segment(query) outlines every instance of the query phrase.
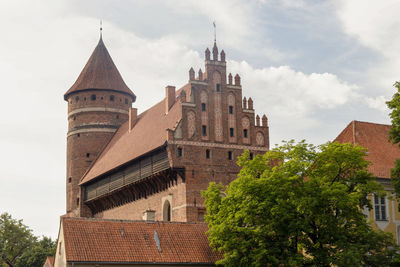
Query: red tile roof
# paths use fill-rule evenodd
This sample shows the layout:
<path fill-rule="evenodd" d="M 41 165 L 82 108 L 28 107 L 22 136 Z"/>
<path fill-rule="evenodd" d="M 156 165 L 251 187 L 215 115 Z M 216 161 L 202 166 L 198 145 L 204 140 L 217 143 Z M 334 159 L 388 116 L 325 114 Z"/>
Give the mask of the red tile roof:
<path fill-rule="evenodd" d="M 388 141 L 389 137 L 389 133 L 391 126 L 387 125 L 367 122 L 353 121 L 338 135 L 334 141 L 337 141 L 341 143 L 350 143 L 354 144 L 356 143 L 368 149 L 368 154 L 365 158 L 372 163 L 369 167 L 369 171 L 379 178 L 390 178 L 390 169 L 394 167 L 394 162 L 396 159 L 400 159 L 400 150 L 398 146 L 393 144 Z"/>
<path fill-rule="evenodd" d="M 63 218 L 62 225 L 63 229 L 66 258 L 67 262 L 121 262 L 166 263 L 213 263 L 222 258 L 221 254 L 213 251 L 208 242 L 207 236 L 205 233 L 208 229 L 206 224 L 200 223 L 194 223 L 130 221 L 107 220 L 80 218 Z M 155 235 L 157 235 L 159 240 L 160 250 L 157 246 Z"/>
<path fill-rule="evenodd" d="M 76 81 L 69 90 L 65 93 L 64 98 L 66 100 L 70 94 L 76 92 L 91 89 L 108 90 L 112 90 L 127 94 L 132 97 L 134 102 L 136 96 L 134 94 L 128 87 L 123 80 L 104 44 L 102 38 L 100 38 L 99 42 L 89 59 L 81 73 Z"/>
<path fill-rule="evenodd" d="M 86 183 L 96 178 L 104 173 L 120 166 L 165 144 L 167 140 L 167 129 L 175 129 L 182 116 L 182 109 L 179 101 L 177 99 L 166 115 L 165 108 L 165 99 L 139 115 L 134 127 L 129 132 L 129 122 L 124 123 L 117 131 L 111 140 L 104 149 L 90 168 L 83 177 L 80 184 Z M 176 92 L 177 97 L 182 90 L 188 91 L 191 86 L 187 85 Z"/>

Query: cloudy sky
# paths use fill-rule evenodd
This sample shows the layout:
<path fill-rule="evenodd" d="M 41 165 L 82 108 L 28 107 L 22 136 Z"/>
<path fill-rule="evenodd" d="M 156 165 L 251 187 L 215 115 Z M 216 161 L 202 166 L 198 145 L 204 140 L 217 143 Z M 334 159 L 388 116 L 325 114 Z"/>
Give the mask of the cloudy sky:
<path fill-rule="evenodd" d="M 253 97 L 257 113 L 268 115 L 272 145 L 288 139 L 304 139 L 316 145 L 331 140 L 352 120 L 390 123 L 385 103 L 394 93 L 393 83 L 400 78 L 400 16 L 400 0 L 367 1 L 363 0 L 184 0 L 153 1 L 91 0 L 39 0 L 35 1 L 1 0 L 0 5 L 0 59 L 1 97 L 0 144 L 1 150 L 0 171 L 0 212 L 10 212 L 13 217 L 21 219 L 34 230 L 35 234 L 56 237 L 58 232 L 59 216 L 65 212 L 65 164 L 67 121 L 67 104 L 63 100 L 63 94 L 73 84 L 97 43 L 99 36 L 99 20 L 103 20 L 103 39 L 124 79 L 137 96 L 136 107 L 142 112 L 163 98 L 165 85 L 174 85 L 179 88 L 187 82 L 189 67 L 203 68 L 204 48 L 212 46 L 213 36 L 212 20 L 217 22 L 217 45 L 226 51 L 229 71 L 241 74 L 244 96 Z"/>

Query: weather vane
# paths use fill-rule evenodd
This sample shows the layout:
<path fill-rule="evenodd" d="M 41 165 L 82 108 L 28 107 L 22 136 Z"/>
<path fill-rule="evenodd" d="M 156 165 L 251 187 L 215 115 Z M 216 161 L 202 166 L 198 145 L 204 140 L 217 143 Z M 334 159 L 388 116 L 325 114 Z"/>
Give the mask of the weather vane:
<path fill-rule="evenodd" d="M 100 20 L 100 36 L 102 36 L 102 20 Z"/>
<path fill-rule="evenodd" d="M 214 20 L 213 24 L 214 30 L 214 42 L 216 42 L 216 23 Z"/>

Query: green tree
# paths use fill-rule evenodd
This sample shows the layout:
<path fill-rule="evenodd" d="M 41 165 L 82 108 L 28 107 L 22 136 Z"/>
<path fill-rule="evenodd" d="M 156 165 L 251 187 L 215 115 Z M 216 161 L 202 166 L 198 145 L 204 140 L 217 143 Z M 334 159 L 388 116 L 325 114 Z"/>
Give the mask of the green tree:
<path fill-rule="evenodd" d="M 51 240 L 51 238 L 43 236 L 42 239 L 37 242 L 29 249 L 24 252 L 18 260 L 16 264 L 17 267 L 24 267 L 28 266 L 33 267 L 42 267 L 45 261 L 47 256 L 53 256 L 55 255 L 56 247 L 56 242 Z"/>
<path fill-rule="evenodd" d="M 391 129 L 389 133 L 389 140 L 393 142 L 393 144 L 398 144 L 400 148 L 400 82 L 397 82 L 393 85 L 396 87 L 397 91 L 393 96 L 391 100 L 387 102 L 386 101 L 387 105 L 391 111 L 389 115 L 390 115 L 392 125 Z M 391 171 L 391 182 L 395 189 L 396 196 L 399 200 L 400 196 L 400 159 L 395 160 L 395 167 Z M 400 210 L 400 205 L 399 208 Z"/>
<path fill-rule="evenodd" d="M 392 234 L 373 230 L 362 212 L 362 208 L 372 208 L 367 196 L 372 193 L 380 195 L 385 194 L 382 187 L 367 170 L 368 163 L 364 158 L 366 150 L 362 147 L 349 144 L 329 143 L 317 147 L 301 142 L 296 145 L 291 141 L 251 160 L 247 151 L 237 160 L 241 170 L 237 178 L 225 188 L 220 184 L 211 183 L 207 191 L 203 192 L 207 211 L 206 220 L 209 225 L 209 244 L 224 254 L 224 258 L 219 263 L 229 266 L 389 266 L 398 260 Z"/>
<path fill-rule="evenodd" d="M 40 240 L 32 234 L 32 230 L 27 226 L 23 224 L 22 220 L 13 219 L 8 213 L 2 213 L 0 216 L 0 266 L 9 266 L 13 267 L 24 266 L 24 267 L 28 266 L 32 267 L 39 266 L 43 266 L 46 256 L 54 255 L 56 244 L 50 238 L 44 237 Z"/>

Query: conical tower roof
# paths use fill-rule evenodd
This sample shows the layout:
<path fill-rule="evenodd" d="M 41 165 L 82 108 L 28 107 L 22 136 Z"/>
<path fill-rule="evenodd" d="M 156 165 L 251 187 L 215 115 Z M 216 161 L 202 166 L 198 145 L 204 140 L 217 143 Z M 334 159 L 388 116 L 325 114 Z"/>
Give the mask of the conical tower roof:
<path fill-rule="evenodd" d="M 76 81 L 69 90 L 65 93 L 64 98 L 66 101 L 70 94 L 80 91 L 97 89 L 98 90 L 111 90 L 119 92 L 126 94 L 130 96 L 134 102 L 136 97 L 134 93 L 130 90 L 123 80 L 119 72 L 105 46 L 101 37 L 97 45 L 85 66 L 81 73 Z"/>

